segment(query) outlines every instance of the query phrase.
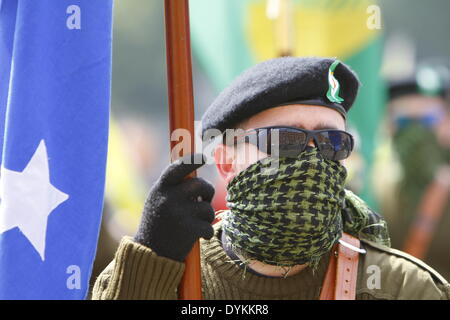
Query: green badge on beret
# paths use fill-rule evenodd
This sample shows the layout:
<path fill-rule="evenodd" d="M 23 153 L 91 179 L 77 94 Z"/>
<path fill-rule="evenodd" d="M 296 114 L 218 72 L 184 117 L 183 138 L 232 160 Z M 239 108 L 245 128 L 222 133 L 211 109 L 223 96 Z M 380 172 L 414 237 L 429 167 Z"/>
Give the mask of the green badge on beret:
<path fill-rule="evenodd" d="M 328 99 L 332 102 L 337 103 L 341 103 L 345 100 L 339 96 L 340 86 L 339 82 L 337 80 L 334 76 L 334 71 L 337 66 L 337 65 L 341 62 L 337 60 L 333 62 L 329 68 L 328 75 L 329 88 L 326 95 Z"/>

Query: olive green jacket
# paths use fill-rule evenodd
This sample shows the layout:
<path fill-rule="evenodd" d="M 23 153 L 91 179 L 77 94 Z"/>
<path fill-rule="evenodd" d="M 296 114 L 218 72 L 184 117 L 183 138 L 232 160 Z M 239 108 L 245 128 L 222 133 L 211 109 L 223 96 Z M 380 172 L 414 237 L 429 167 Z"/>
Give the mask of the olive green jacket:
<path fill-rule="evenodd" d="M 247 271 L 229 258 L 223 249 L 220 240 L 221 226 L 219 222 L 215 227 L 215 235 L 210 241 L 201 240 L 203 295 L 205 299 L 318 299 L 329 260 L 329 256 L 321 260 L 317 269 L 313 271 L 308 267 L 297 274 L 283 278 L 264 277 Z M 356 296 L 358 300 L 434 299 L 439 300 L 450 300 L 450 286 L 445 279 L 424 263 L 405 253 L 381 245 L 361 240 L 361 245 L 368 253 L 360 255 Z M 176 291 L 184 271 L 184 264 L 158 255 L 148 248 L 132 241 L 130 237 L 124 237 L 114 259 L 96 280 L 92 295 L 93 299 L 177 299 Z"/>

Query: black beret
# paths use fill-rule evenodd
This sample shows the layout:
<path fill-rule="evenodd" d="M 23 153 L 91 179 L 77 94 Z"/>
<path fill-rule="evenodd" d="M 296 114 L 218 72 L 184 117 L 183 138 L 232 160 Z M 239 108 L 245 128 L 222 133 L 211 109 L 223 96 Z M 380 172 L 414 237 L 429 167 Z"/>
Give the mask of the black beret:
<path fill-rule="evenodd" d="M 405 78 L 406 79 L 394 80 L 389 82 L 389 99 L 393 99 L 407 95 L 413 94 L 417 94 L 431 96 L 438 96 L 445 97 L 447 91 L 445 87 L 441 86 L 438 86 L 430 88 L 423 88 L 415 77 Z"/>
<path fill-rule="evenodd" d="M 350 109 L 355 100 L 359 86 L 359 81 L 355 73 L 347 66 L 338 60 L 330 58 L 306 57 L 283 57 L 265 61 L 250 68 L 237 77 L 228 87 L 224 89 L 208 108 L 202 118 L 202 133 L 209 129 L 217 129 L 223 132 L 228 128 L 232 128 L 242 121 L 264 110 L 282 105 L 293 104 L 319 105 L 329 107 L 338 111 L 345 117 L 346 112 Z M 339 90 L 331 92 L 329 78 L 334 87 Z"/>
<path fill-rule="evenodd" d="M 414 77 L 398 80 L 394 80 L 389 82 L 389 97 L 390 99 L 394 99 L 401 96 L 418 93 L 420 92 L 420 89 Z"/>

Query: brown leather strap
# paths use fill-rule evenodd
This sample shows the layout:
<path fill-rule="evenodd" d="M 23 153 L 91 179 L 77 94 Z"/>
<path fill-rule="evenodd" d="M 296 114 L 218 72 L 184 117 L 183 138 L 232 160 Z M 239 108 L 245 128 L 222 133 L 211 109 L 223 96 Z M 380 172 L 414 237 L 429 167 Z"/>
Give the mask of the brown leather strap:
<path fill-rule="evenodd" d="M 333 249 L 328 268 L 325 277 L 319 300 L 355 300 L 356 296 L 356 287 L 358 268 L 359 256 L 359 252 L 349 248 L 339 243 Z M 344 233 L 341 240 L 357 248 L 361 247 L 359 239 Z"/>
<path fill-rule="evenodd" d="M 358 268 L 359 256 L 359 252 L 356 251 L 344 246 L 340 243 L 338 246 L 338 252 L 336 272 L 335 300 L 355 300 L 356 296 L 356 287 Z M 341 240 L 357 248 L 360 247 L 359 239 L 356 238 L 344 233 Z"/>
<path fill-rule="evenodd" d="M 329 263 L 323 283 L 321 292 L 319 300 L 335 300 L 336 275 L 337 256 L 338 252 L 338 243 L 332 248 L 332 253 L 330 257 Z"/>

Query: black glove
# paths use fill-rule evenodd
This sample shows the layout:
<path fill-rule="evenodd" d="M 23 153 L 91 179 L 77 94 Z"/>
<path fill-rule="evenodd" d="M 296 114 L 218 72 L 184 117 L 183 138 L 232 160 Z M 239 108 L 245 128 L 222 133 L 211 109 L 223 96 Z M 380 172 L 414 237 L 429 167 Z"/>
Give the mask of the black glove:
<path fill-rule="evenodd" d="M 159 255 L 182 262 L 188 254 L 196 240 L 200 238 L 211 239 L 214 233 L 211 223 L 214 219 L 214 210 L 210 203 L 214 194 L 214 187 L 202 178 L 194 178 L 184 179 L 187 175 L 200 167 L 205 163 L 201 154 L 187 155 L 168 166 L 151 189 L 146 201 L 138 231 L 135 237 L 135 241 L 150 248 Z"/>

